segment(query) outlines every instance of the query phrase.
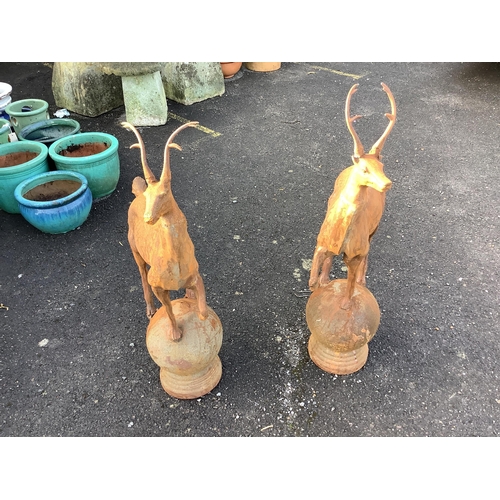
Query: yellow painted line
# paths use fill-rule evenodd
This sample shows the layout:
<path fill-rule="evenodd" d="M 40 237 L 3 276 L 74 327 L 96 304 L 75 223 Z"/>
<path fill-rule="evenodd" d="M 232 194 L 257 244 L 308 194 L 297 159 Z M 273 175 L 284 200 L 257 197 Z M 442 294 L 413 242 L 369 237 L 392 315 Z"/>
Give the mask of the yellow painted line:
<path fill-rule="evenodd" d="M 340 71 L 322 67 L 320 66 L 310 66 L 313 68 L 319 70 L 326 71 L 343 76 L 355 79 L 356 80 L 365 76 L 367 75 L 358 75 L 346 73 Z"/>
<path fill-rule="evenodd" d="M 212 136 L 213 137 L 217 137 L 221 135 L 221 134 L 201 125 L 196 125 L 198 126 L 193 127 L 203 132 Z M 184 118 L 170 112 L 169 111 L 168 116 L 182 123 L 187 123 L 191 121 Z"/>

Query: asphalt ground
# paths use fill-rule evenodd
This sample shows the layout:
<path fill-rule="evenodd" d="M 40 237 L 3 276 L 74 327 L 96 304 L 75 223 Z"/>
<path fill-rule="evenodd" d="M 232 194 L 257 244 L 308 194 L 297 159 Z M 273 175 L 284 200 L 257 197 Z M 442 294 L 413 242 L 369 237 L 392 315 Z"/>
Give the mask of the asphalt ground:
<path fill-rule="evenodd" d="M 66 436 L 267 437 L 496 437 L 499 433 L 500 410 L 499 359 L 499 161 L 500 64 L 493 63 L 313 63 L 285 63 L 272 74 L 243 71 L 226 83 L 225 95 L 188 106 L 169 101 L 170 119 L 165 126 L 141 128 L 151 168 L 159 174 L 166 139 L 182 120 L 197 120 L 203 128 L 184 130 L 176 139 L 184 150 L 172 152 L 172 190 L 187 219 L 210 305 L 223 323 L 222 378 L 215 390 L 196 400 L 178 400 L 168 395 L 159 384 L 159 369 L 146 351 L 145 334 L 148 325 L 139 274 L 127 243 L 127 209 L 133 198 L 131 180 L 142 173 L 138 151 L 128 149 L 135 137 L 119 125 L 125 118 L 124 106 L 92 119 L 71 113 L 85 131 L 102 131 L 118 137 L 121 172 L 118 187 L 110 197 L 94 204 L 86 222 L 77 230 L 60 236 L 41 233 L 18 215 L 0 213 L 0 437 Z M 388 84 L 397 102 L 397 122 L 382 152 L 386 175 L 393 181 L 379 230 L 372 241 L 367 283 L 382 311 L 380 328 L 371 342 L 367 364 L 358 372 L 344 377 L 322 372 L 310 359 L 306 348 L 309 336 L 305 315 L 308 268 L 335 178 L 350 162 L 353 145 L 344 121 L 344 103 L 350 86 L 360 83 L 352 102 L 353 113 L 364 115 L 355 127 L 367 149 L 386 127 L 389 102 L 379 83 Z M 56 109 L 51 89 L 51 63 L 0 63 L 0 80 L 13 85 L 13 99 L 38 98 L 48 101 L 51 115 Z M 332 277 L 346 277 L 339 257 L 332 267 Z"/>

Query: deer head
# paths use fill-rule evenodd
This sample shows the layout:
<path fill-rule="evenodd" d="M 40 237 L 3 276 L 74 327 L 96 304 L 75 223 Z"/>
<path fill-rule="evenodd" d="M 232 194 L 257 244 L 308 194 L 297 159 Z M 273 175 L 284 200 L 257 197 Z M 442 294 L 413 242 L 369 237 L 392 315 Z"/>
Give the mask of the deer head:
<path fill-rule="evenodd" d="M 139 142 L 130 146 L 130 148 L 138 148 L 141 152 L 141 160 L 145 179 L 147 187 L 143 193 L 146 200 L 144 215 L 144 222 L 152 225 L 156 223 L 161 216 L 167 214 L 172 205 L 171 180 L 170 157 L 170 149 L 174 148 L 179 150 L 183 150 L 179 145 L 173 142 L 174 137 L 183 129 L 196 126 L 199 122 L 189 122 L 179 127 L 170 135 L 165 146 L 163 169 L 159 180 L 157 180 L 148 165 L 146 155 L 145 147 L 142 138 L 136 128 L 128 122 L 122 122 L 123 127 L 133 132 Z"/>
<path fill-rule="evenodd" d="M 345 116 L 348 129 L 352 136 L 354 141 L 354 152 L 352 159 L 359 175 L 361 185 L 371 187 L 381 192 L 384 192 L 391 188 L 392 183 L 386 176 L 383 171 L 383 165 L 381 161 L 381 152 L 386 140 L 390 133 L 396 120 L 396 106 L 394 98 L 389 88 L 382 82 L 382 87 L 388 96 L 391 104 L 391 112 L 384 115 L 389 119 L 389 123 L 381 137 L 376 142 L 367 154 L 365 154 L 363 146 L 353 126 L 353 122 L 361 117 L 360 115 L 350 116 L 350 104 L 352 96 L 357 90 L 358 84 L 353 85 L 350 90 L 347 97 L 345 109 Z"/>

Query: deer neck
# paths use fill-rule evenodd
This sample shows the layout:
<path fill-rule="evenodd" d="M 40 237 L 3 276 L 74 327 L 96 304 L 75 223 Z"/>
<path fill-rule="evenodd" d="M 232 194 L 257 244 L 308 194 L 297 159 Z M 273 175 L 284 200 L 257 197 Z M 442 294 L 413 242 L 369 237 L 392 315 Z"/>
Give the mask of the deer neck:
<path fill-rule="evenodd" d="M 162 212 L 163 212 L 159 219 L 160 225 L 167 227 L 175 224 L 182 220 L 184 217 L 174 198 L 172 197 L 167 205 Z"/>
<path fill-rule="evenodd" d="M 339 198 L 344 205 L 348 206 L 352 205 L 355 208 L 364 198 L 366 190 L 366 186 L 360 184 L 358 174 L 353 170 L 349 176 L 345 185 L 340 194 Z"/>

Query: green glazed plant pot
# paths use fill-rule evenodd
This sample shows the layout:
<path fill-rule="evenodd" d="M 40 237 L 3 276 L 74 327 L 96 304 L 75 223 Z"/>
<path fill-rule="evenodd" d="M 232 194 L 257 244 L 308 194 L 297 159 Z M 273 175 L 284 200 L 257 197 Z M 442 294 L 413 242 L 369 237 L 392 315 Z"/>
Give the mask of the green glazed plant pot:
<path fill-rule="evenodd" d="M 117 138 L 109 134 L 98 132 L 85 132 L 62 138 L 54 142 L 49 148 L 49 156 L 53 161 L 57 170 L 66 170 L 78 172 L 86 177 L 95 202 L 108 196 L 116 189 L 120 174 L 120 165 L 118 153 L 119 144 Z"/>
<path fill-rule="evenodd" d="M 47 145 L 48 147 L 57 140 L 64 137 L 76 134 L 80 132 L 80 124 L 76 121 L 72 119 L 60 119 L 57 118 L 46 120 L 31 124 L 23 128 L 18 135 L 19 140 L 27 140 L 39 142 Z"/>
<path fill-rule="evenodd" d="M 9 115 L 12 126 L 15 132 L 18 136 L 23 128 L 31 124 L 44 120 L 49 119 L 48 104 L 46 101 L 38 99 L 25 99 L 23 100 L 13 102 L 5 108 L 5 112 Z"/>
<path fill-rule="evenodd" d="M 48 149 L 46 145 L 32 141 L 17 141 L 10 143 L 0 145 L 0 209 L 10 213 L 20 213 L 19 205 L 14 195 L 16 187 L 23 181 L 33 176 L 49 171 L 48 154 Z"/>

